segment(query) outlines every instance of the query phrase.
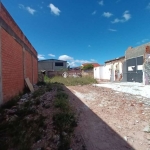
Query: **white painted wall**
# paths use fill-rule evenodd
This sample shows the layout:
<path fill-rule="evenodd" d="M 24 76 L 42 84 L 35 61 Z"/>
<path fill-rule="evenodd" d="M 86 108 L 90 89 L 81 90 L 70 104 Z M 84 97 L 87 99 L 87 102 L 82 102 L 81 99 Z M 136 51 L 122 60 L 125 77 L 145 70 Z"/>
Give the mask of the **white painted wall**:
<path fill-rule="evenodd" d="M 112 65 L 111 68 L 112 68 L 111 73 L 111 80 L 112 82 L 115 81 L 115 71 L 117 68 L 118 72 L 117 74 L 119 78 L 121 73 L 122 75 L 123 71 L 123 66 L 122 62 L 118 61 L 120 62 L 117 62 L 113 64 L 110 65 Z"/>
<path fill-rule="evenodd" d="M 93 69 L 94 75 L 94 79 L 100 79 L 100 67 L 94 67 Z"/>
<path fill-rule="evenodd" d="M 96 79 L 100 79 L 109 80 L 113 82 L 114 80 L 115 82 L 115 74 L 116 66 L 118 71 L 118 75 L 119 77 L 122 72 L 123 74 L 123 67 L 122 62 L 117 62 L 113 64 L 109 63 L 111 64 L 107 64 L 104 66 L 95 67 L 94 70 L 94 78 Z"/>
<path fill-rule="evenodd" d="M 95 67 L 94 70 L 94 78 L 97 79 L 101 79 L 110 80 L 110 72 L 109 68 L 110 70 L 110 65 L 105 65 L 107 66 L 103 66 Z"/>

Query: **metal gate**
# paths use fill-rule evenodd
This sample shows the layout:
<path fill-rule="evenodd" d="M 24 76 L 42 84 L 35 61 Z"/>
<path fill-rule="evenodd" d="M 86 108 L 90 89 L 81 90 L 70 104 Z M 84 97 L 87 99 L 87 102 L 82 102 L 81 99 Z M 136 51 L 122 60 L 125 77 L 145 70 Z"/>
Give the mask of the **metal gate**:
<path fill-rule="evenodd" d="M 141 57 L 137 57 L 135 58 L 129 59 L 125 62 L 127 62 L 127 81 L 130 82 L 141 82 L 139 83 L 143 82 L 143 56 L 139 56 Z"/>

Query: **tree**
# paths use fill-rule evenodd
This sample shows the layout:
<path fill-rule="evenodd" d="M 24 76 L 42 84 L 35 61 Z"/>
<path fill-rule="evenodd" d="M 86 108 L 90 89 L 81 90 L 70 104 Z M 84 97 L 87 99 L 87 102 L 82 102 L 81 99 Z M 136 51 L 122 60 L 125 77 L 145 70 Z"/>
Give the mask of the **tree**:
<path fill-rule="evenodd" d="M 85 70 L 90 70 L 94 68 L 95 67 L 91 64 L 88 64 L 84 65 L 82 69 Z"/>

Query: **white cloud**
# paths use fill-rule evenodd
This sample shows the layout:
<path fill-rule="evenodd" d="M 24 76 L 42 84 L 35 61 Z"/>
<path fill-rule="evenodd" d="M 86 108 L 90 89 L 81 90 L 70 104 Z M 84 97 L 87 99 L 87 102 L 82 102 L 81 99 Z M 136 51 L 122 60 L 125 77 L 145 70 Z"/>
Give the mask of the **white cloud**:
<path fill-rule="evenodd" d="M 101 0 L 99 3 L 99 5 L 103 6 L 104 4 L 103 0 Z"/>
<path fill-rule="evenodd" d="M 96 60 L 95 59 L 91 59 L 92 62 L 96 62 Z"/>
<path fill-rule="evenodd" d="M 61 55 L 61 57 L 60 55 L 58 59 L 61 60 L 67 61 L 71 67 L 80 66 L 81 66 L 81 64 L 85 63 L 89 63 L 93 61 L 84 60 L 74 59 L 73 57 L 66 55 Z"/>
<path fill-rule="evenodd" d="M 119 22 L 123 23 L 131 19 L 131 15 L 127 9 L 123 14 L 122 19 L 117 19 L 119 18 L 113 19 L 115 20 L 111 22 L 113 23 L 119 23 Z"/>
<path fill-rule="evenodd" d="M 149 39 L 142 39 L 144 40 L 140 40 L 142 41 L 135 43 L 139 45 L 140 44 L 141 44 L 145 43 L 149 41 Z"/>
<path fill-rule="evenodd" d="M 149 9 L 150 9 L 150 4 L 149 2 L 146 8 Z"/>
<path fill-rule="evenodd" d="M 143 39 L 142 42 L 143 43 L 147 42 L 149 39 Z"/>
<path fill-rule="evenodd" d="M 30 7 L 26 7 L 27 11 L 31 14 L 33 15 L 36 11 L 37 10 L 35 10 Z"/>
<path fill-rule="evenodd" d="M 116 32 L 118 30 L 109 28 L 108 30 L 114 32 Z"/>
<path fill-rule="evenodd" d="M 38 54 L 38 59 L 39 59 L 41 60 L 46 58 L 44 56 L 46 55 L 40 54 Z"/>
<path fill-rule="evenodd" d="M 26 10 L 27 11 L 31 14 L 34 15 L 34 14 L 36 11 L 36 10 L 28 6 L 27 7 L 23 6 L 25 5 L 19 4 L 19 8 L 22 9 Z"/>
<path fill-rule="evenodd" d="M 123 21 L 128 21 L 131 17 L 131 13 L 130 15 L 129 11 L 125 11 L 123 15 L 123 16 L 125 20 Z"/>
<path fill-rule="evenodd" d="M 75 63 L 83 64 L 86 63 L 90 63 L 92 61 L 84 60 L 74 60 Z"/>
<path fill-rule="evenodd" d="M 20 4 L 19 5 L 20 10 L 21 9 L 25 9 L 24 5 Z"/>
<path fill-rule="evenodd" d="M 108 18 L 112 16 L 113 14 L 109 12 L 105 12 L 104 11 L 103 16 Z"/>
<path fill-rule="evenodd" d="M 60 55 L 58 59 L 61 60 L 67 61 L 72 60 L 73 60 L 73 58 L 67 55 L 61 55 L 61 57 Z"/>
<path fill-rule="evenodd" d="M 113 22 L 112 20 L 112 23 L 117 23 L 121 21 L 117 18 L 116 19 L 115 18 Z"/>
<path fill-rule="evenodd" d="M 96 9 L 93 13 L 92 11 L 92 15 L 95 15 L 97 13 Z"/>
<path fill-rule="evenodd" d="M 60 12 L 59 8 L 55 7 L 53 4 L 49 4 L 49 6 L 47 6 L 51 9 L 51 13 L 55 14 L 55 15 L 59 16 L 61 11 Z"/>
<path fill-rule="evenodd" d="M 70 67 L 76 67 L 77 66 L 75 62 L 71 61 L 73 62 L 68 62 Z"/>
<path fill-rule="evenodd" d="M 47 54 L 51 57 L 55 57 L 55 55 L 53 54 Z"/>

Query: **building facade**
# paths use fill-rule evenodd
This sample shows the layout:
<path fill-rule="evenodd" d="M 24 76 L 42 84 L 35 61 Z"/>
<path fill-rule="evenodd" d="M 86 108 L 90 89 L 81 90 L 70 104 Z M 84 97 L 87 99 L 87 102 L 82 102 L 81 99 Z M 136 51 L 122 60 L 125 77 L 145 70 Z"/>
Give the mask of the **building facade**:
<path fill-rule="evenodd" d="M 109 60 L 104 63 L 106 64 L 98 67 L 95 67 L 94 70 L 94 78 L 97 79 L 108 81 L 112 81 L 110 82 L 117 81 L 121 81 L 123 78 L 123 64 L 125 60 L 125 56 L 123 56 L 121 57 L 110 60 Z"/>
<path fill-rule="evenodd" d="M 20 92 L 22 92 L 25 85 L 25 81 L 24 79 L 28 77 L 30 80 L 32 84 L 37 83 L 38 73 L 38 66 L 37 53 L 33 46 L 31 44 L 18 26 L 1 2 L 0 3 L 0 104 L 1 104 L 7 101 Z"/>
<path fill-rule="evenodd" d="M 147 44 L 144 44 L 140 46 L 134 48 L 130 47 L 127 49 L 125 54 L 126 58 L 126 70 L 127 78 L 127 82 L 138 82 L 143 83 L 147 85 L 150 84 L 150 43 L 145 43 Z"/>
<path fill-rule="evenodd" d="M 54 59 L 48 59 L 46 60 L 42 60 L 38 61 L 38 69 L 39 73 L 41 71 L 47 71 L 45 72 L 52 71 L 57 71 L 66 70 L 67 68 L 67 61 L 60 60 Z"/>

